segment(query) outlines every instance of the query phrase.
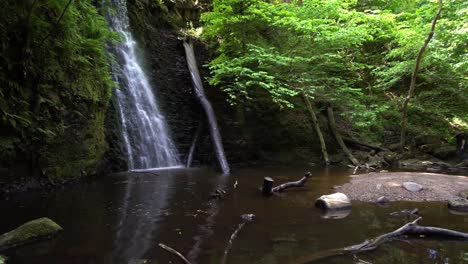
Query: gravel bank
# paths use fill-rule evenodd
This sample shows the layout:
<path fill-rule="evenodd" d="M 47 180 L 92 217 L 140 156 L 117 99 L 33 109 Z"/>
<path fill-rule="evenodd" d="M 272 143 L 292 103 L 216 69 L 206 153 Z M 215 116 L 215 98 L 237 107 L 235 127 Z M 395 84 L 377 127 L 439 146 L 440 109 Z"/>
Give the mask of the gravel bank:
<path fill-rule="evenodd" d="M 346 194 L 352 200 L 371 202 L 375 202 L 379 197 L 383 196 L 387 197 L 390 201 L 447 201 L 453 198 L 458 197 L 458 193 L 463 190 L 468 190 L 468 177 L 462 176 L 441 174 L 412 172 L 391 172 L 387 173 L 371 173 L 359 175 L 352 175 L 350 181 L 336 190 Z M 402 187 L 403 182 L 414 182 L 423 186 L 422 190 L 418 192 L 411 192 Z"/>

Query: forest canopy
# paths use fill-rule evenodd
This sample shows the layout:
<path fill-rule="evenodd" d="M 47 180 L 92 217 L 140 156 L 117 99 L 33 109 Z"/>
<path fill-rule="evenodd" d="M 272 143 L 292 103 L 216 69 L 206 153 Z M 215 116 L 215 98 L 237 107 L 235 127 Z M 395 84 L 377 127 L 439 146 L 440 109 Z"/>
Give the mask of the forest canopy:
<path fill-rule="evenodd" d="M 291 1 L 231 0 L 214 0 L 211 11 L 201 14 L 204 25 L 203 37 L 217 50 L 216 56 L 208 65 L 212 75 L 208 81 L 226 92 L 231 105 L 257 99 L 255 90 L 262 89 L 268 92 L 272 101 L 282 107 L 293 107 L 297 105 L 296 96 L 300 94 L 306 95 L 317 106 L 330 104 L 337 108 L 343 118 L 353 124 L 353 128 L 363 133 L 382 135 L 385 130 L 399 130 L 401 105 L 407 93 L 416 57 L 431 28 L 431 22 L 438 9 L 438 1 L 366 1 L 344 0 L 325 1 L 317 0 Z M 415 94 L 409 106 L 409 133 L 422 131 L 450 138 L 450 126 L 466 127 L 468 122 L 468 3 L 464 1 L 445 0 L 433 37 L 423 55 L 417 77 Z"/>

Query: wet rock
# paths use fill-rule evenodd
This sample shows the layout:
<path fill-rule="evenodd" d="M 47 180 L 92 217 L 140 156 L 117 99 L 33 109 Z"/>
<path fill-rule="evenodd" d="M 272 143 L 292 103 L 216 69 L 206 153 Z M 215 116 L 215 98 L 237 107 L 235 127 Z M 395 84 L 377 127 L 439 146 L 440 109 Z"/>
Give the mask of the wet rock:
<path fill-rule="evenodd" d="M 394 163 L 397 160 L 398 154 L 394 152 L 390 151 L 380 151 L 378 155 L 382 157 L 385 161 L 386 162 L 390 164 Z"/>
<path fill-rule="evenodd" d="M 445 145 L 435 149 L 432 154 L 433 156 L 443 160 L 449 159 L 455 157 L 456 157 L 456 151 L 454 146 L 449 145 Z"/>
<path fill-rule="evenodd" d="M 376 203 L 381 204 L 386 204 L 390 202 L 388 198 L 384 196 L 379 197 L 376 201 Z"/>
<path fill-rule="evenodd" d="M 323 210 L 320 215 L 321 218 L 326 219 L 342 219 L 348 216 L 351 212 L 351 208 L 346 208 L 348 209 L 332 210 Z"/>
<path fill-rule="evenodd" d="M 468 159 L 466 159 L 459 163 L 454 166 L 455 167 L 457 168 L 468 167 Z"/>
<path fill-rule="evenodd" d="M 405 189 L 411 192 L 417 192 L 423 189 L 423 186 L 419 184 L 412 182 L 404 182 L 402 185 Z"/>
<path fill-rule="evenodd" d="M 253 214 L 243 214 L 242 216 L 241 214 L 241 219 L 245 221 L 246 222 L 251 222 L 255 219 L 255 215 Z"/>
<path fill-rule="evenodd" d="M 419 212 L 418 208 L 413 208 L 415 209 L 404 209 L 400 211 L 396 211 L 389 214 L 392 216 L 394 216 L 398 217 L 396 216 L 409 215 L 417 215 Z"/>
<path fill-rule="evenodd" d="M 34 220 L 28 222 L 11 231 L 4 234 L 0 235 L 0 248 L 8 248 L 17 246 L 43 239 L 50 237 L 54 235 L 59 231 L 64 230 L 59 225 L 50 219 L 45 217 Z"/>
<path fill-rule="evenodd" d="M 448 206 L 451 210 L 463 212 L 468 212 L 468 199 L 464 198 L 454 198 L 448 202 Z"/>
<path fill-rule="evenodd" d="M 427 167 L 433 163 L 430 163 L 430 164 L 426 161 L 422 161 L 417 159 L 408 159 L 406 160 L 402 160 L 398 161 L 398 168 L 411 171 L 425 171 Z"/>
<path fill-rule="evenodd" d="M 349 198 L 343 193 L 338 192 L 328 195 L 323 195 L 316 200 L 315 205 L 316 207 L 329 210 L 342 210 L 351 208 L 351 202 Z"/>
<path fill-rule="evenodd" d="M 461 191 L 459 194 L 460 197 L 463 198 L 468 199 L 468 190 L 463 190 L 465 191 Z"/>
<path fill-rule="evenodd" d="M 419 150 L 420 150 L 425 153 L 433 154 L 436 149 L 440 147 L 440 143 L 435 143 L 437 144 L 427 144 L 419 146 Z"/>

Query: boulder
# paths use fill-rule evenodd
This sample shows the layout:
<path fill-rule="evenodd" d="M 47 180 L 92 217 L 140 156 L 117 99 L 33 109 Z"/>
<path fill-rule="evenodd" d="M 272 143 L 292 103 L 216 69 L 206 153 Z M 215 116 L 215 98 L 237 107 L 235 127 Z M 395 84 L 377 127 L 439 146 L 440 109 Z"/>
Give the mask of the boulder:
<path fill-rule="evenodd" d="M 419 146 L 433 144 L 441 144 L 440 140 L 436 137 L 432 135 L 421 135 L 414 137 L 414 142 L 415 146 Z"/>
<path fill-rule="evenodd" d="M 462 198 L 468 199 L 468 190 L 464 190 L 464 191 L 459 192 L 459 196 Z"/>
<path fill-rule="evenodd" d="M 456 211 L 463 212 L 468 212 L 468 199 L 464 198 L 454 198 L 448 202 L 448 205 L 449 209 Z"/>
<path fill-rule="evenodd" d="M 351 202 L 349 198 L 343 193 L 339 192 L 327 195 L 323 195 L 318 198 L 315 203 L 315 206 L 319 208 L 333 210 L 341 210 L 350 209 L 351 207 Z"/>
<path fill-rule="evenodd" d="M 4 264 L 7 263 L 7 257 L 6 257 L 2 255 L 0 255 L 0 264 Z"/>
<path fill-rule="evenodd" d="M 412 182 L 404 182 L 402 185 L 405 189 L 411 192 L 417 192 L 423 189 L 423 186 L 419 184 Z"/>
<path fill-rule="evenodd" d="M 401 169 L 412 171 L 425 171 L 428 166 L 432 164 L 433 163 L 429 164 L 428 163 L 417 159 L 409 159 L 405 160 L 402 160 L 398 161 L 398 168 Z"/>
<path fill-rule="evenodd" d="M 435 157 L 444 160 L 445 160 L 457 157 L 456 156 L 456 150 L 455 146 L 447 145 L 445 145 L 435 149 L 434 150 L 432 154 Z"/>
<path fill-rule="evenodd" d="M 0 235 L 0 249 L 9 248 L 17 246 L 36 241 L 42 239 L 51 237 L 63 229 L 56 223 L 50 219 L 45 217 L 34 220 L 28 222 L 7 233 Z"/>

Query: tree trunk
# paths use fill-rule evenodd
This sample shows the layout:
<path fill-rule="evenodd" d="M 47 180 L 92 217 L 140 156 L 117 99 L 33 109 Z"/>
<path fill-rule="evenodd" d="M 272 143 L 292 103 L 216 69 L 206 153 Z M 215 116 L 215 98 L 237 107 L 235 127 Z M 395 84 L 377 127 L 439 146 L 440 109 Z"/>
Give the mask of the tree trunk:
<path fill-rule="evenodd" d="M 333 110 L 331 106 L 330 105 L 327 109 L 328 118 L 330 127 L 339 145 L 343 151 L 347 156 L 349 159 L 353 164 L 353 165 L 357 166 L 360 164 L 358 160 L 354 157 L 345 144 L 341 136 L 336 127 Z"/>
<path fill-rule="evenodd" d="M 316 115 L 308 98 L 305 94 L 302 94 L 303 99 L 306 105 L 308 111 L 311 118 L 320 143 L 322 155 L 325 164 L 327 167 L 330 163 L 326 146 L 323 135 L 320 128 Z"/>
<path fill-rule="evenodd" d="M 440 16 L 442 10 L 443 4 L 442 0 L 438 1 L 439 6 L 438 10 L 436 14 L 433 19 L 430 33 L 428 35 L 417 56 L 416 61 L 415 67 L 413 71 L 409 90 L 407 95 L 403 103 L 402 108 L 401 128 L 400 141 L 400 147 L 403 152 L 406 142 L 406 134 L 408 119 L 408 105 L 410 100 L 414 94 L 417 74 L 423 54 L 426 48 L 433 36 L 435 31 L 435 27 L 436 23 Z"/>

